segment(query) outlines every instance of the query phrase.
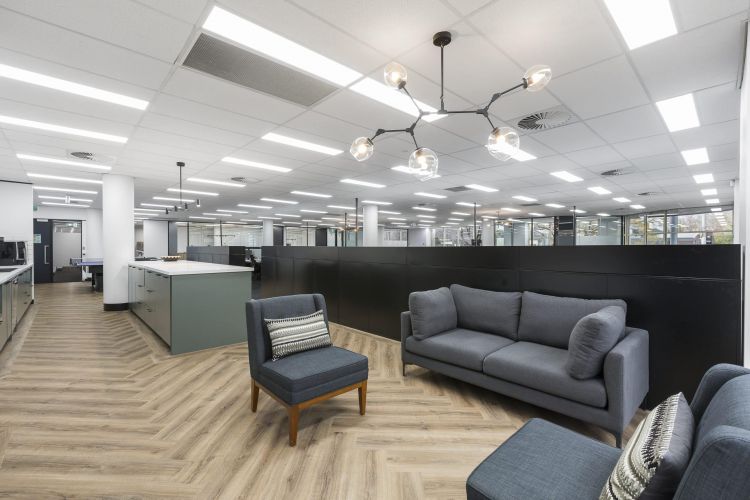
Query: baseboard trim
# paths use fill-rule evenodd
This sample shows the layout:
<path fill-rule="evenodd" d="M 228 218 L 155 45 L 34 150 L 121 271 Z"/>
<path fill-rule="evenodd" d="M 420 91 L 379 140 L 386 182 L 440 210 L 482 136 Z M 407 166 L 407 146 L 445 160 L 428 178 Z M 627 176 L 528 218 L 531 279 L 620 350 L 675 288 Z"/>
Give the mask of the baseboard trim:
<path fill-rule="evenodd" d="M 106 311 L 123 311 L 128 310 L 129 303 L 120 303 L 110 304 L 104 303 L 103 306 L 103 310 Z"/>

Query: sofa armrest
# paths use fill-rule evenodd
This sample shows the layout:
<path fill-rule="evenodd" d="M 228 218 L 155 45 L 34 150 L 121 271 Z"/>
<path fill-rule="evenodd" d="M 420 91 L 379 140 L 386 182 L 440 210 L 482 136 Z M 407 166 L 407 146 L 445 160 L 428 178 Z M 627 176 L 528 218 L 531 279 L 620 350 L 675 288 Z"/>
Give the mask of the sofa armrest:
<path fill-rule="evenodd" d="M 400 317 L 401 321 L 401 348 L 402 354 L 405 350 L 405 343 L 408 337 L 412 336 L 411 313 L 408 311 L 402 312 Z"/>
<path fill-rule="evenodd" d="M 604 379 L 607 392 L 609 409 L 614 418 L 618 429 L 612 429 L 621 434 L 632 418 L 649 390 L 649 335 L 646 330 L 627 327 L 624 338 L 607 354 L 604 364 Z"/>
<path fill-rule="evenodd" d="M 740 366 L 729 364 L 718 364 L 711 367 L 703 376 L 690 405 L 696 420 L 700 420 L 705 410 L 715 394 L 725 383 L 734 378 L 743 375 L 750 374 L 750 369 Z"/>

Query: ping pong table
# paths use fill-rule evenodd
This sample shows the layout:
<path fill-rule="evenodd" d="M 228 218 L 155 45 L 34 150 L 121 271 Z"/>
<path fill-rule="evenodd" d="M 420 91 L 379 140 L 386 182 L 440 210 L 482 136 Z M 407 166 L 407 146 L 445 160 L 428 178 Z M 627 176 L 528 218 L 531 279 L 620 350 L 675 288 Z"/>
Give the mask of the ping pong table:
<path fill-rule="evenodd" d="M 99 258 L 70 258 L 70 265 L 82 268 L 88 273 L 92 274 L 92 288 L 97 291 L 103 291 L 103 259 Z"/>

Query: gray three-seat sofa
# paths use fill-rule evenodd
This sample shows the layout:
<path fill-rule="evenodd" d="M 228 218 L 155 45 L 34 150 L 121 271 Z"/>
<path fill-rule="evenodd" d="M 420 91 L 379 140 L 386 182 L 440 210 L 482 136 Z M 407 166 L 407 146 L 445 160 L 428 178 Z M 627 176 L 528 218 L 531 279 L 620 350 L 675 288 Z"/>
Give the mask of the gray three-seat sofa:
<path fill-rule="evenodd" d="M 619 306 L 626 310 L 625 302 L 618 299 L 585 299 L 549 296 L 531 292 L 496 292 L 451 285 L 449 293 L 444 289 L 428 292 L 417 301 L 410 297 L 410 310 L 401 314 L 402 358 L 406 375 L 406 364 L 418 365 L 481 387 L 597 425 L 614 434 L 617 445 L 621 445 L 622 433 L 648 392 L 649 382 L 648 333 L 641 329 L 625 327 L 619 339 L 606 355 L 600 374 L 584 379 L 572 377 L 566 368 L 570 335 L 578 320 L 607 306 Z"/>

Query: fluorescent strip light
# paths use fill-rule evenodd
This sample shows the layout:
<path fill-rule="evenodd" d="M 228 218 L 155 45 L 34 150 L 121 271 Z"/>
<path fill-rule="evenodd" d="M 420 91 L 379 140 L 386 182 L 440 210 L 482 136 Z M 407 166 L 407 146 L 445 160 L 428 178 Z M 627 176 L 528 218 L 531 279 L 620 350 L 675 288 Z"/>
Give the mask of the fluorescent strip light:
<path fill-rule="evenodd" d="M 583 180 L 583 179 L 577 176 L 566 171 L 557 171 L 550 174 L 551 175 L 568 182 L 579 182 Z"/>
<path fill-rule="evenodd" d="M 161 213 L 165 211 L 163 210 L 153 209 L 139 208 L 135 207 L 134 210 L 134 212 L 154 212 Z"/>
<path fill-rule="evenodd" d="M 386 187 L 385 185 L 369 182 L 353 179 L 345 178 L 347 179 L 341 179 L 340 182 L 350 184 L 363 186 L 367 187 L 378 188 L 382 188 Z"/>
<path fill-rule="evenodd" d="M 65 200 L 79 202 L 91 203 L 94 201 L 91 199 L 77 198 L 60 196 L 40 195 L 38 195 L 39 200 L 40 199 L 61 200 Z"/>
<path fill-rule="evenodd" d="M 417 214 L 416 217 L 421 218 L 425 218 L 432 219 L 436 218 L 436 216 L 424 214 Z"/>
<path fill-rule="evenodd" d="M 401 215 L 401 212 L 384 210 L 379 210 L 379 214 L 397 215 Z"/>
<path fill-rule="evenodd" d="M 28 177 L 36 178 L 40 178 L 54 180 L 69 182 L 76 182 L 96 184 L 103 184 L 103 181 L 99 180 L 86 179 L 71 177 L 51 175 L 35 173 L 27 173 Z"/>
<path fill-rule="evenodd" d="M 630 199 L 623 197 L 616 197 L 612 200 L 621 203 L 630 203 L 631 201 Z"/>
<path fill-rule="evenodd" d="M 300 209 L 300 212 L 312 213 L 321 214 L 326 214 L 329 212 L 325 211 L 318 210 L 304 209 Z"/>
<path fill-rule="evenodd" d="M 145 100 L 134 98 L 120 94 L 103 90 L 85 85 L 6 65 L 0 63 L 0 77 L 3 77 L 73 94 L 98 100 L 142 110 L 146 109 L 149 103 Z"/>
<path fill-rule="evenodd" d="M 446 225 L 460 225 L 459 223 L 455 222 L 447 222 Z"/>
<path fill-rule="evenodd" d="M 298 139 L 270 132 L 261 137 L 265 140 L 302 149 L 308 150 L 334 156 L 341 154 L 343 151 L 337 149 Z"/>
<path fill-rule="evenodd" d="M 327 194 L 323 194 L 311 192 L 301 191 L 291 191 L 291 194 L 293 194 L 312 197 L 323 198 L 331 198 L 332 196 Z"/>
<path fill-rule="evenodd" d="M 517 153 L 512 156 L 512 158 L 520 162 L 523 162 L 533 160 L 537 158 L 536 156 L 525 151 L 519 149 Z"/>
<path fill-rule="evenodd" d="M 354 70 L 292 41 L 214 5 L 204 24 L 203 29 L 231 40 L 243 46 L 340 86 L 346 86 L 363 76 Z"/>
<path fill-rule="evenodd" d="M 300 218 L 302 217 L 300 215 L 290 214 L 278 213 L 273 214 L 280 217 Z"/>
<path fill-rule="evenodd" d="M 202 214 L 206 216 L 225 217 L 230 217 L 234 216 L 232 214 L 218 213 L 204 213 Z"/>
<path fill-rule="evenodd" d="M 32 185 L 33 190 L 47 191 L 62 192 L 97 195 L 98 193 L 97 191 L 63 188 L 42 186 Z"/>
<path fill-rule="evenodd" d="M 59 133 L 90 138 L 119 143 L 125 143 L 128 141 L 127 137 L 119 136 L 81 129 L 64 126 L 29 120 L 2 115 L 0 115 L 0 123 L 25 127 Z"/>
<path fill-rule="evenodd" d="M 481 215 L 482 219 L 494 220 L 498 218 L 494 216 L 485 215 Z"/>
<path fill-rule="evenodd" d="M 645 209 L 645 206 L 638 204 L 634 204 L 629 206 L 633 209 L 640 210 Z"/>
<path fill-rule="evenodd" d="M 693 177 L 696 183 L 699 184 L 711 183 L 714 182 L 713 174 L 709 173 L 707 174 L 701 174 L 693 175 Z"/>
<path fill-rule="evenodd" d="M 480 204 L 465 202 L 457 202 L 456 205 L 463 206 L 472 207 L 476 207 L 478 208 L 482 206 Z"/>
<path fill-rule="evenodd" d="M 255 223 L 262 222 L 261 220 L 255 219 L 238 219 L 242 222 L 253 222 Z"/>
<path fill-rule="evenodd" d="M 236 206 L 247 208 L 266 209 L 271 209 L 274 207 L 263 205 L 247 204 L 243 204 L 241 203 Z"/>
<path fill-rule="evenodd" d="M 387 220 L 398 221 L 405 221 L 408 219 L 404 218 L 392 217 L 388 217 Z"/>
<path fill-rule="evenodd" d="M 413 175 L 416 173 L 416 169 L 412 169 L 407 166 L 399 165 L 401 166 L 395 166 L 390 169 L 392 170 Z M 441 177 L 440 175 L 436 175 L 431 178 L 433 179 Z"/>
<path fill-rule="evenodd" d="M 681 151 L 681 153 L 687 165 L 694 165 L 707 163 L 710 161 L 708 155 L 706 147 L 694 149 Z"/>
<path fill-rule="evenodd" d="M 373 200 L 362 200 L 361 203 L 364 204 L 368 204 L 386 206 L 392 205 L 392 203 L 390 202 L 379 201 Z"/>
<path fill-rule="evenodd" d="M 277 220 L 281 220 L 281 218 L 279 217 L 261 216 L 256 217 L 259 219 Z"/>
<path fill-rule="evenodd" d="M 558 209 L 560 208 L 564 208 L 564 205 L 559 204 L 555 203 L 546 203 L 545 206 Z"/>
<path fill-rule="evenodd" d="M 111 166 L 99 165 L 92 163 L 72 161 L 62 159 L 18 153 L 16 157 L 22 160 L 36 161 L 45 163 L 49 163 L 88 168 L 103 170 L 107 171 L 111 170 Z"/>
<path fill-rule="evenodd" d="M 715 188 L 709 188 L 707 189 L 702 189 L 701 191 L 701 195 L 704 196 L 712 196 L 717 195 L 717 189 Z"/>
<path fill-rule="evenodd" d="M 284 167 L 242 159 L 231 157 L 225 157 L 220 161 L 227 163 L 250 167 L 273 171 L 285 173 L 289 173 L 292 169 Z"/>
<path fill-rule="evenodd" d="M 355 210 L 355 207 L 346 206 L 336 205 L 327 205 L 328 208 L 331 208 L 345 210 Z"/>
<path fill-rule="evenodd" d="M 155 200 L 166 201 L 170 201 L 188 203 L 192 203 L 196 200 L 191 199 L 183 198 L 182 199 L 174 197 L 154 196 L 153 199 Z"/>
<path fill-rule="evenodd" d="M 512 212 L 516 213 L 521 211 L 521 210 L 509 207 L 503 207 L 499 210 L 504 211 Z"/>
<path fill-rule="evenodd" d="M 599 195 L 604 195 L 611 194 L 611 191 L 608 190 L 600 186 L 594 186 L 592 187 L 588 187 L 587 189 Z"/>
<path fill-rule="evenodd" d="M 321 217 L 322 220 L 327 220 L 340 221 L 338 222 L 343 221 L 340 218 L 336 217 Z"/>
<path fill-rule="evenodd" d="M 692 94 L 687 94 L 680 96 L 656 102 L 656 105 L 662 116 L 666 124 L 669 131 L 673 132 L 688 129 L 700 126 L 700 123 Z"/>
<path fill-rule="evenodd" d="M 711 208 L 711 211 L 714 212 L 721 212 L 722 210 L 723 209 L 719 207 L 718 207 Z"/>
<path fill-rule="evenodd" d="M 706 204 L 719 204 L 720 202 L 721 201 L 717 198 L 711 198 L 705 200 Z"/>
<path fill-rule="evenodd" d="M 299 203 L 297 201 L 280 199 L 263 197 L 261 200 L 262 201 L 272 202 L 286 204 L 295 205 Z"/>
<path fill-rule="evenodd" d="M 421 223 L 417 225 L 420 227 L 427 228 L 431 228 L 432 226 L 432 224 L 425 223 Z"/>
<path fill-rule="evenodd" d="M 301 225 L 301 222 L 291 221 L 283 221 L 283 224 L 281 225 L 286 224 Z"/>
<path fill-rule="evenodd" d="M 90 208 L 90 205 L 86 204 L 73 204 L 69 203 L 47 202 L 41 202 L 42 205 L 59 206 L 75 208 Z"/>
<path fill-rule="evenodd" d="M 186 181 L 198 183 L 217 185 L 224 186 L 242 188 L 246 187 L 246 185 L 242 183 L 231 182 L 206 179 L 201 178 L 189 177 Z"/>
<path fill-rule="evenodd" d="M 677 30 L 669 0 L 605 0 L 605 3 L 630 50 L 634 49 L 677 34 Z"/>
<path fill-rule="evenodd" d="M 409 96 L 404 93 L 395 91 L 390 87 L 371 78 L 367 77 L 350 86 L 350 90 L 414 117 L 419 116 L 420 112 L 414 104 Z M 422 111 L 432 112 L 437 111 L 437 109 L 418 100 L 414 100 Z M 433 122 L 448 115 L 425 115 L 422 119 L 428 122 Z"/>
<path fill-rule="evenodd" d="M 512 198 L 523 201 L 528 202 L 533 202 L 537 201 L 537 199 L 530 197 L 522 195 L 515 195 L 517 196 L 512 196 Z"/>
<path fill-rule="evenodd" d="M 607 213 L 598 213 L 595 215 L 602 217 L 610 217 L 611 215 Z"/>
<path fill-rule="evenodd" d="M 246 214 L 249 212 L 245 211 L 238 210 L 222 209 L 216 209 L 216 212 L 222 212 L 240 214 Z"/>
<path fill-rule="evenodd" d="M 414 195 L 432 198 L 439 199 L 444 199 L 448 196 L 424 192 L 415 192 Z"/>
<path fill-rule="evenodd" d="M 434 212 L 438 210 L 434 208 L 423 207 L 415 206 L 411 209 L 422 211 L 425 211 Z"/>
<path fill-rule="evenodd" d="M 465 185 L 466 188 L 477 190 L 485 192 L 496 192 L 499 190 L 497 189 L 480 185 L 476 184 L 468 184 L 470 185 Z"/>
<path fill-rule="evenodd" d="M 150 207 L 173 208 L 175 206 L 173 205 L 159 204 L 151 203 L 147 203 L 143 202 L 139 205 L 143 206 Z"/>
<path fill-rule="evenodd" d="M 191 190 L 187 189 L 173 188 L 168 188 L 167 191 L 170 192 L 180 192 L 184 193 L 201 195 L 208 196 L 218 196 L 219 194 L 214 192 L 210 192 Z"/>
<path fill-rule="evenodd" d="M 457 215 L 466 216 L 472 215 L 469 213 L 455 211 L 450 213 L 453 215 Z"/>
<path fill-rule="evenodd" d="M 529 212 L 528 215 L 534 217 L 545 217 L 545 214 L 533 212 Z"/>
<path fill-rule="evenodd" d="M 466 219 L 458 218 L 449 218 L 446 220 L 453 221 L 457 221 L 462 222 Z"/>
<path fill-rule="evenodd" d="M 572 209 L 568 211 L 578 214 L 581 213 L 586 213 L 586 211 L 581 209 Z"/>
<path fill-rule="evenodd" d="M 189 216 L 190 219 L 209 220 L 216 220 L 216 217 L 195 216 Z"/>
<path fill-rule="evenodd" d="M 319 220 L 307 219 L 302 219 L 302 222 L 315 223 L 320 223 L 323 221 Z"/>

